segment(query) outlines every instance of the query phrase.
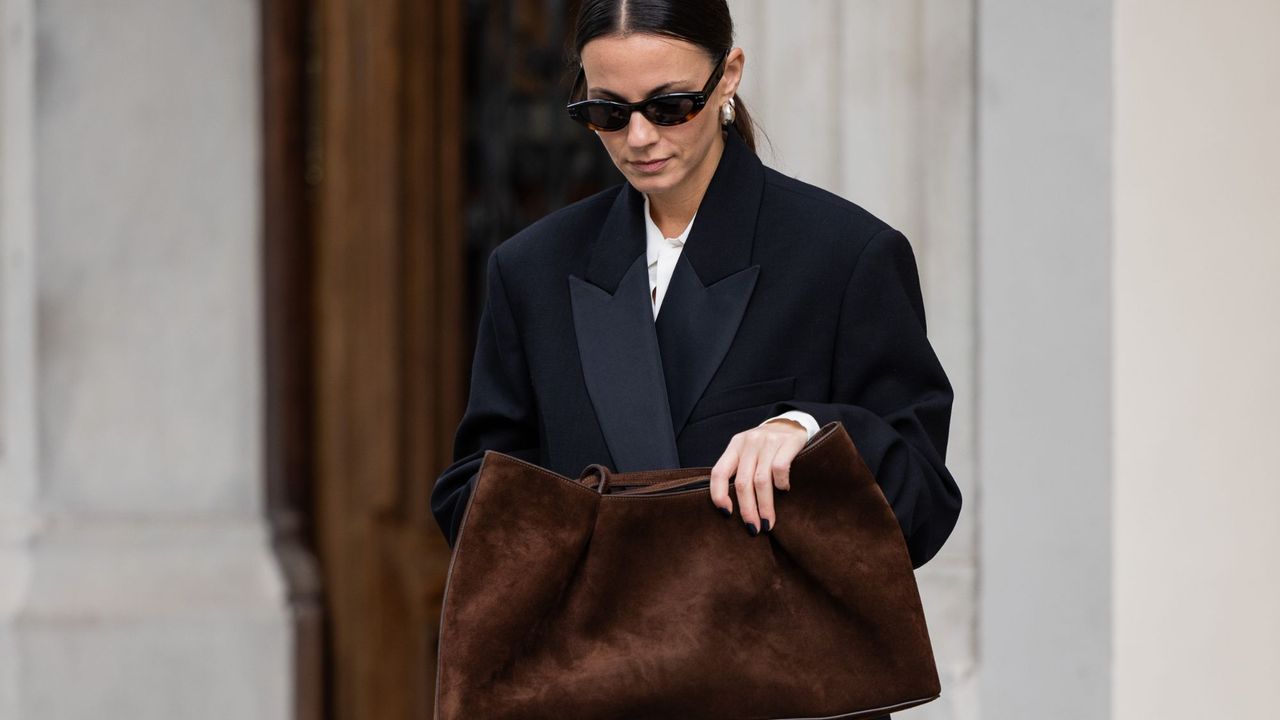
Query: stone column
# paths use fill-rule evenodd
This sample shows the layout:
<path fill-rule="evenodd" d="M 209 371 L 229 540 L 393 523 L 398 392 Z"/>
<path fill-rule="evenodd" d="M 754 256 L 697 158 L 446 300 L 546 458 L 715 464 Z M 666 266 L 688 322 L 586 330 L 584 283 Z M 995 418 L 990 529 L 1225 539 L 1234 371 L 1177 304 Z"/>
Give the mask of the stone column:
<path fill-rule="evenodd" d="M 762 159 L 772 167 L 855 202 L 906 233 L 913 246 L 921 274 L 930 336 L 956 391 L 946 460 L 966 498 L 962 517 L 944 549 L 917 573 L 944 688 L 942 699 L 903 715 L 951 720 L 976 718 L 976 630 L 978 497 L 980 484 L 975 463 L 975 378 L 976 348 L 974 148 L 974 3 L 970 0 L 734 0 L 730 4 L 746 59 L 741 96 L 765 133 L 757 138 Z"/>
<path fill-rule="evenodd" d="M 0 289 L 0 708 L 3 718 L 60 719 L 286 718 L 291 713 L 291 640 L 283 585 L 263 520 L 262 367 L 260 264 L 259 4 L 251 1 L 125 0 L 109 3 L 0 0 L 3 58 L 0 86 L 0 179 L 2 194 Z"/>
<path fill-rule="evenodd" d="M 32 138 L 34 41 L 31 0 L 0 0 L 0 718 L 21 718 L 18 692 L 22 685 L 19 641 L 14 631 L 30 589 L 30 545 L 35 529 L 36 513 L 35 354 L 34 219 Z"/>
<path fill-rule="evenodd" d="M 1067 720 L 1108 717 L 1111 693 L 1112 425 L 1110 372 L 1112 356 L 1111 293 L 1112 84 L 1110 0 L 1082 0 L 1070 3 L 984 0 L 979 18 L 978 228 L 979 326 L 979 464 L 983 475 L 980 596 L 981 718 Z"/>

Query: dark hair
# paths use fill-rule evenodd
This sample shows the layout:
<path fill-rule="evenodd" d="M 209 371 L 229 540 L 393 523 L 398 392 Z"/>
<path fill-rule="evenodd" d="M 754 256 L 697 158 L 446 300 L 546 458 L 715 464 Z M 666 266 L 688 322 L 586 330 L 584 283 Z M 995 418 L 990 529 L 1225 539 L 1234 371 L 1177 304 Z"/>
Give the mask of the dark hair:
<path fill-rule="evenodd" d="M 664 35 L 692 43 L 705 49 L 713 62 L 733 47 L 733 23 L 726 0 L 581 0 L 572 43 L 570 62 L 576 67 L 581 65 L 581 51 L 589 41 L 598 37 L 619 34 L 647 33 Z M 735 115 L 734 125 L 751 150 L 756 152 L 754 123 L 742 99 L 734 93 Z"/>

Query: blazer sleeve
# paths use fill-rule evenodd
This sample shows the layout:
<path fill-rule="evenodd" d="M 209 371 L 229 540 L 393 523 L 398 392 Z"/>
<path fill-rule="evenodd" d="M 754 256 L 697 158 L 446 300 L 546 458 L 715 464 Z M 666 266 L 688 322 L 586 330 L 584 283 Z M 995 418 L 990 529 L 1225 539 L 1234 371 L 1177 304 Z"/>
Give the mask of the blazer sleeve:
<path fill-rule="evenodd" d="M 835 420 L 841 421 L 882 489 L 901 526 L 914 567 L 921 567 L 939 551 L 957 522 L 961 504 L 960 490 L 944 463 L 953 397 L 952 387 L 926 335 L 925 313 L 915 258 L 906 236 L 888 227 L 871 238 L 859 255 L 847 284 L 840 309 L 832 369 L 831 402 L 785 401 L 774 404 L 773 414 L 794 408 L 810 413 L 823 425 Z"/>
<path fill-rule="evenodd" d="M 539 429 L 533 391 L 525 357 L 495 251 L 488 259 L 486 300 L 481 315 L 471 373 L 469 397 L 465 411 L 454 437 L 452 462 L 436 480 L 430 496 L 431 509 L 451 549 L 455 546 L 461 522 L 486 450 L 495 450 L 537 463 L 540 455 Z"/>

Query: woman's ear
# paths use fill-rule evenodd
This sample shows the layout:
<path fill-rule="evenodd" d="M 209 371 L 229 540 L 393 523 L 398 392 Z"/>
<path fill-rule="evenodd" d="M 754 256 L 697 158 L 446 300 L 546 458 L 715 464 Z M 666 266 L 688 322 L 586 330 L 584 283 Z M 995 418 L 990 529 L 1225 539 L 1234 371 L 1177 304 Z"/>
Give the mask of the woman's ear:
<path fill-rule="evenodd" d="M 745 64 L 745 53 L 741 47 L 734 47 L 726 60 L 726 64 L 718 90 L 720 95 L 719 105 L 736 95 L 741 80 Z"/>

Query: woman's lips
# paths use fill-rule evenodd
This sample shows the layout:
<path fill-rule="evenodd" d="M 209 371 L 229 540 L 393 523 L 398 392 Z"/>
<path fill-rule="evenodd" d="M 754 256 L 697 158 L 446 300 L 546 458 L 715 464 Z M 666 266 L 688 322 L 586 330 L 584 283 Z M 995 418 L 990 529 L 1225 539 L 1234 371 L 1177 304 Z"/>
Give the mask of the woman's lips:
<path fill-rule="evenodd" d="M 663 169 L 669 158 L 662 159 L 647 163 L 635 162 L 633 160 L 632 164 L 642 172 L 647 173 L 655 173 Z"/>

